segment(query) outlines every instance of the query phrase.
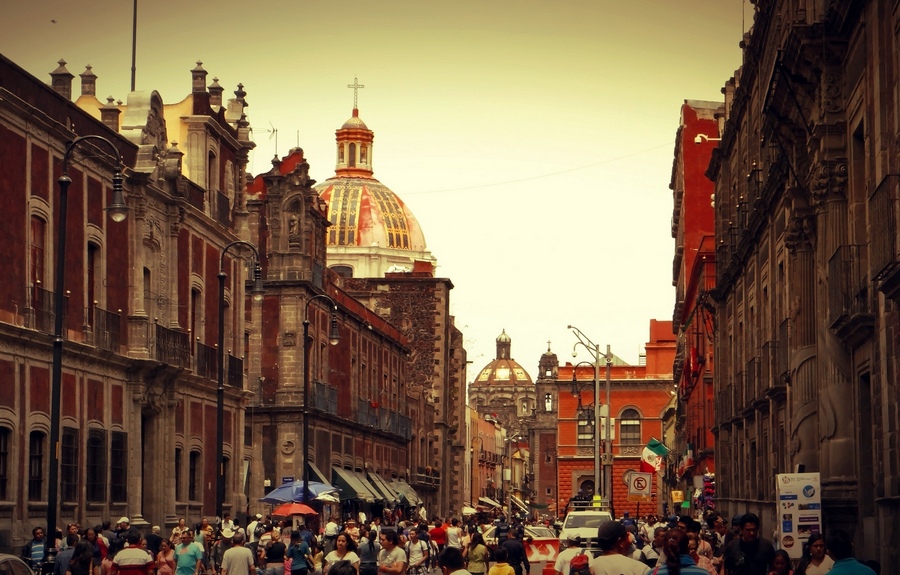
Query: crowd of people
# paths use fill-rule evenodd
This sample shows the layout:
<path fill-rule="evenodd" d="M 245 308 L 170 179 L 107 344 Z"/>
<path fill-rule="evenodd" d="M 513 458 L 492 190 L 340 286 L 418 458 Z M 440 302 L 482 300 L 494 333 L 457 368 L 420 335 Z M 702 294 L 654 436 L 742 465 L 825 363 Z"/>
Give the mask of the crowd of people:
<path fill-rule="evenodd" d="M 589 575 L 708 575 L 851 575 L 877 575 L 881 568 L 876 561 L 861 562 L 854 557 L 852 539 L 845 530 L 835 529 L 825 534 L 813 533 L 804 546 L 803 556 L 796 564 L 785 550 L 776 550 L 772 543 L 760 535 L 760 519 L 753 512 L 733 517 L 730 527 L 719 513 L 711 513 L 705 519 L 705 526 L 690 516 L 673 517 L 666 521 L 650 516 L 640 523 L 629 518 L 604 522 L 598 529 L 597 542 L 600 552 L 589 560 Z M 576 538 L 556 557 L 555 570 L 558 575 L 581 575 L 575 565 L 574 557 L 585 554 L 584 543 Z"/>
<path fill-rule="evenodd" d="M 155 525 L 146 536 L 130 525 L 128 517 L 121 517 L 114 527 L 108 522 L 87 529 L 73 523 L 49 540 L 40 526 L 33 529 L 33 538 L 22 549 L 22 557 L 34 568 L 53 575 L 425 575 L 438 567 L 448 575 L 461 570 L 470 575 L 532 575 L 526 546 L 529 542 L 522 523 L 494 520 L 496 543 L 488 547 L 482 534 L 483 526 L 473 516 L 466 519 L 402 520 L 387 526 L 379 517 L 370 522 L 332 517 L 315 533 L 304 525 L 294 530 L 290 523 L 255 514 L 244 529 L 226 515 L 214 527 L 206 518 L 191 527 L 182 518 L 166 538 Z M 596 557 L 577 536 L 555 557 L 555 575 L 826 575 L 875 575 L 881 571 L 875 561 L 863 563 L 853 557 L 852 539 L 846 531 L 837 528 L 824 535 L 815 532 L 804 545 L 803 558 L 797 562 L 760 535 L 760 520 L 753 512 L 734 517 L 730 524 L 719 513 L 711 513 L 701 522 L 687 515 L 664 520 L 650 516 L 639 522 L 628 517 L 602 523 L 598 529 Z"/>

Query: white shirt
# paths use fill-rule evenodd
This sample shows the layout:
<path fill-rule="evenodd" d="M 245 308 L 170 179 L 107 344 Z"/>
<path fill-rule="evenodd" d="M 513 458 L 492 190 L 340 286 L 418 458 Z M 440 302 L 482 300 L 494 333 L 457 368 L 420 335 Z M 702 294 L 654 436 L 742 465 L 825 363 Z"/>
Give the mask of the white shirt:
<path fill-rule="evenodd" d="M 446 546 L 461 549 L 462 545 L 461 538 L 462 532 L 461 528 L 452 526 L 446 529 Z"/>
<path fill-rule="evenodd" d="M 598 556 L 591 561 L 591 571 L 593 575 L 648 575 L 651 569 L 645 564 L 620 554 L 611 554 Z"/>
<path fill-rule="evenodd" d="M 246 534 L 248 538 L 248 543 L 253 543 L 257 541 L 257 538 L 254 533 L 259 523 L 259 520 L 255 519 L 250 523 L 249 523 L 246 530 Z"/>
<path fill-rule="evenodd" d="M 554 569 L 557 573 L 561 573 L 564 575 L 568 575 L 570 568 L 570 562 L 573 557 L 583 552 L 588 553 L 584 548 L 572 546 L 574 547 L 568 547 L 558 554 L 555 562 Z"/>

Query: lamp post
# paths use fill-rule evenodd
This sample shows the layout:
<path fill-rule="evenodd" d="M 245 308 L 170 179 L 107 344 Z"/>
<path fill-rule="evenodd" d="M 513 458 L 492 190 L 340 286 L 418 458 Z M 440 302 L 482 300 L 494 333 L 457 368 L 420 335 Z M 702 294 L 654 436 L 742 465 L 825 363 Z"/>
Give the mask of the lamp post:
<path fill-rule="evenodd" d="M 245 241 L 239 240 L 230 243 L 223 250 L 220 257 L 220 265 L 218 275 L 219 298 L 218 307 L 218 348 L 216 442 L 217 449 L 216 458 L 216 514 L 218 523 L 223 516 L 223 507 L 225 495 L 224 444 L 224 330 L 225 300 L 224 296 L 226 276 L 224 269 L 225 256 L 232 248 L 241 247 L 251 249 L 254 259 L 254 286 L 251 291 L 254 301 L 261 301 L 264 293 L 261 276 L 261 268 L 258 250 L 254 245 Z"/>
<path fill-rule="evenodd" d="M 305 308 L 303 324 L 304 356 L 304 391 L 302 401 L 303 423 L 303 449 L 302 458 L 304 487 L 302 495 L 303 504 L 308 504 L 309 466 L 308 462 L 310 441 L 309 436 L 308 399 L 310 391 L 310 355 L 311 341 L 309 335 L 309 328 L 310 322 L 308 318 L 310 306 L 316 299 L 323 299 L 328 301 L 332 309 L 330 323 L 329 342 L 332 346 L 337 345 L 340 339 L 337 322 L 337 304 L 328 296 L 320 293 L 308 299 Z"/>
<path fill-rule="evenodd" d="M 62 165 L 62 174 L 58 180 L 59 190 L 58 221 L 56 253 L 54 307 L 54 331 L 50 407 L 50 435 L 49 439 L 50 455 L 47 516 L 47 541 L 55 543 L 55 536 L 58 508 L 58 501 L 60 454 L 59 444 L 60 424 L 63 330 L 63 315 L 65 280 L 65 263 L 67 208 L 67 192 L 72 181 L 67 172 L 71 155 L 77 146 L 86 141 L 95 140 L 106 145 L 111 151 L 116 163 L 112 179 L 113 195 L 111 204 L 105 209 L 113 221 L 118 223 L 125 220 L 128 209 L 124 201 L 123 189 L 122 158 L 114 144 L 104 137 L 93 135 L 84 135 L 76 138 L 68 144 L 64 153 Z"/>
<path fill-rule="evenodd" d="M 603 491 L 607 500 L 607 505 L 612 511 L 612 466 L 613 460 L 611 438 L 611 412 L 610 408 L 611 394 L 610 377 L 612 357 L 609 344 L 606 348 L 606 353 L 601 352 L 599 347 L 578 328 L 572 325 L 568 325 L 578 340 L 573 347 L 573 356 L 576 355 L 575 349 L 580 345 L 594 355 L 594 391 L 595 399 L 594 404 L 595 430 L 599 430 L 601 422 L 599 365 L 600 357 L 604 358 L 606 362 L 606 403 L 607 415 L 605 425 L 604 450 L 602 461 L 601 459 L 598 441 L 594 448 L 594 476 L 595 486 L 600 487 L 600 470 L 603 466 Z"/>
<path fill-rule="evenodd" d="M 471 472 L 470 497 L 472 506 L 476 507 L 479 497 L 476 496 L 476 485 L 479 491 L 480 489 L 480 479 L 476 484 L 476 465 L 480 458 L 480 451 L 483 450 L 483 439 L 480 435 L 472 438 L 471 445 L 472 454 L 471 461 Z M 478 442 L 480 446 L 479 452 L 475 452 L 475 443 Z"/>

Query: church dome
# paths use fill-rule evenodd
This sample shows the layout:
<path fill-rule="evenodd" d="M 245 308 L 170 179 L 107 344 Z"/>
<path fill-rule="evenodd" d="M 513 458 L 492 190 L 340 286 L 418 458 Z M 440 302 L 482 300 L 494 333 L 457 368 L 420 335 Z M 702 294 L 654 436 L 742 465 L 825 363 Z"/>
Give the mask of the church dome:
<path fill-rule="evenodd" d="M 475 382 L 478 386 L 487 385 L 510 385 L 514 386 L 526 384 L 533 385 L 533 381 L 523 367 L 510 357 L 511 340 L 504 330 L 496 339 L 497 349 L 496 358 L 485 366 L 479 373 Z"/>
<path fill-rule="evenodd" d="M 375 246 L 415 252 L 425 252 L 427 248 L 423 232 L 414 215 L 400 198 L 386 186 L 374 178 L 352 177 L 333 177 L 314 187 L 321 197 L 327 203 L 329 218 L 332 225 L 327 230 L 327 246 Z"/>
<path fill-rule="evenodd" d="M 361 129 L 366 130 L 368 129 L 366 125 L 361 118 L 358 117 L 358 115 L 354 115 L 343 124 L 341 129 Z M 359 111 L 354 110 L 355 113 Z"/>

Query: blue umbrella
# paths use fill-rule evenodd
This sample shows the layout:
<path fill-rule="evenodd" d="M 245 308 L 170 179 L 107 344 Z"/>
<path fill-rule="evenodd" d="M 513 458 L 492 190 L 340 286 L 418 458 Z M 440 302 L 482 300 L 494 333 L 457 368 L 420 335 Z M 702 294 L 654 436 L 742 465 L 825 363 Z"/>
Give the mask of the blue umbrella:
<path fill-rule="evenodd" d="M 276 504 L 302 501 L 304 493 L 304 484 L 303 480 L 297 480 L 290 483 L 283 484 L 273 490 L 264 497 L 259 500 L 262 502 Z M 331 485 L 315 481 L 310 481 L 306 494 L 309 501 L 324 493 L 337 493 L 338 489 Z"/>

